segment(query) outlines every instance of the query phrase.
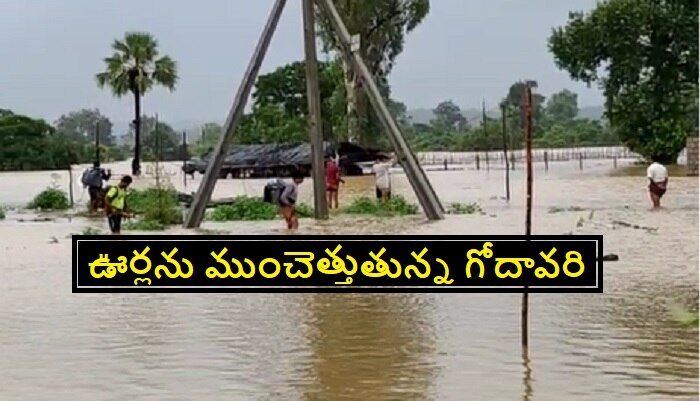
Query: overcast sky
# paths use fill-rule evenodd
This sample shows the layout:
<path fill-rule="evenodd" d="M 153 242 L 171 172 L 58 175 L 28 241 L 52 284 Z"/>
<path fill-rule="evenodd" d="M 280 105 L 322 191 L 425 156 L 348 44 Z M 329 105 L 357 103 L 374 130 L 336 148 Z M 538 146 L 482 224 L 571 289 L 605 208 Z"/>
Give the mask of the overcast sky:
<path fill-rule="evenodd" d="M 117 100 L 95 86 L 94 74 L 103 69 L 102 58 L 109 55 L 112 40 L 131 30 L 149 31 L 158 39 L 162 53 L 169 54 L 178 61 L 181 81 L 175 93 L 159 90 L 149 93 L 144 100 L 144 113 L 158 113 L 167 121 L 220 121 L 224 119 L 273 1 L 269 0 L 61 0 L 0 0 L 0 107 L 54 121 L 61 114 L 77 109 L 97 107 L 114 121 L 131 121 L 132 99 Z M 495 106 L 515 80 L 530 78 L 538 80 L 540 92 L 547 95 L 566 87 L 578 92 L 580 106 L 597 105 L 603 103 L 599 91 L 571 81 L 566 73 L 557 69 L 547 49 L 546 40 L 553 26 L 564 24 L 569 10 L 586 10 L 594 7 L 594 0 L 432 0 L 430 13 L 423 23 L 407 37 L 405 48 L 390 78 L 394 96 L 412 108 L 432 108 L 442 100 L 451 99 L 463 108 L 479 108 L 483 97 L 489 107 Z M 263 66 L 263 73 L 303 56 L 300 0 L 290 0 Z"/>

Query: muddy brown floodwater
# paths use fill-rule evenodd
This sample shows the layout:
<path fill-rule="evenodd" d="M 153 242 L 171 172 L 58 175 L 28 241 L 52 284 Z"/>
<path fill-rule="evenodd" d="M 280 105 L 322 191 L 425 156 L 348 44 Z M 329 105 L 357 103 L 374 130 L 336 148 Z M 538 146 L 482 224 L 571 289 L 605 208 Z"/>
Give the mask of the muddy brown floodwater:
<path fill-rule="evenodd" d="M 698 178 L 673 177 L 661 212 L 650 212 L 644 177 L 609 177 L 610 161 L 588 162 L 584 171 L 578 171 L 578 163 L 552 163 L 546 174 L 540 166 L 536 169 L 534 234 L 604 234 L 606 251 L 618 254 L 621 260 L 605 265 L 604 294 L 531 294 L 531 332 L 530 361 L 521 359 L 519 332 L 520 294 L 404 294 L 400 295 L 184 294 L 71 294 L 70 233 L 80 233 L 86 225 L 105 229 L 104 221 L 63 220 L 47 223 L 20 223 L 12 212 L 0 225 L 0 400 L 74 400 L 78 401 L 167 400 L 538 400 L 689 400 L 698 398 L 698 329 L 678 326 L 668 310 L 676 303 L 697 311 L 698 295 Z M 425 223 L 421 218 L 381 219 L 334 216 L 329 223 L 302 220 L 301 233 L 523 234 L 525 184 L 521 170 L 513 172 L 513 198 L 509 206 L 503 199 L 503 170 L 467 171 L 429 172 L 429 176 L 443 202 L 479 202 L 486 215 L 448 216 L 443 222 Z M 48 173 L 4 173 L 0 175 L 0 203 L 19 206 L 52 181 L 65 186 L 65 176 Z M 206 223 L 206 228 L 249 234 L 278 233 L 281 221 L 257 223 Z M 259 194 L 263 181 L 220 180 L 215 195 Z M 362 193 L 372 195 L 371 178 L 350 178 L 341 202 Z M 414 199 L 403 174 L 394 175 L 394 191 Z M 302 200 L 311 203 L 311 183 L 302 186 Z M 656 229 L 645 230 L 619 225 L 615 220 Z M 86 196 L 76 185 L 76 200 L 84 201 Z M 119 164 L 114 171 L 126 173 L 128 164 Z M 172 181 L 181 187 L 182 176 L 173 176 Z M 194 192 L 199 179 L 186 187 Z"/>

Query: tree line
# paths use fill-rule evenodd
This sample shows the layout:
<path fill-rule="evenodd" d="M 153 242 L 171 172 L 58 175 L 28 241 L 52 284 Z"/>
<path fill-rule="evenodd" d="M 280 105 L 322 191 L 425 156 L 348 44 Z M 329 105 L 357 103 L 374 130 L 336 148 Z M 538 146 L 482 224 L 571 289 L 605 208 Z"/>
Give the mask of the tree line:
<path fill-rule="evenodd" d="M 102 163 L 124 160 L 129 157 L 133 149 L 134 128 L 132 126 L 122 138 L 117 137 L 113 131 L 113 125 L 109 118 L 96 109 L 83 109 L 65 114 L 52 124 L 42 119 L 36 119 L 7 110 L 0 109 L 0 171 L 46 170 L 65 169 L 74 164 L 91 163 L 99 159 Z M 145 161 L 154 161 L 158 156 L 160 160 L 179 160 L 190 155 L 182 145 L 181 136 L 167 122 L 158 122 L 157 127 L 155 117 L 143 115 L 141 119 L 144 136 L 142 146 L 142 153 Z"/>
<path fill-rule="evenodd" d="M 544 147 L 623 144 L 635 152 L 670 163 L 684 147 L 687 135 L 698 134 L 698 3 L 681 0 L 607 0 L 598 3 L 590 12 L 571 12 L 566 25 L 554 28 L 547 41 L 556 65 L 569 73 L 572 79 L 598 85 L 603 91 L 606 101 L 605 120 L 595 121 L 576 118 L 576 94 L 564 90 L 547 99 L 535 92 L 535 144 Z M 435 119 L 428 124 L 413 124 L 408 117 L 405 105 L 393 99 L 387 78 L 403 48 L 406 36 L 429 15 L 430 0 L 373 1 L 359 0 L 354 2 L 337 1 L 336 5 L 350 32 L 359 36 L 359 49 L 385 98 L 416 150 L 483 150 L 500 148 L 503 143 L 500 120 L 487 115 L 480 121 L 466 121 L 455 104 L 447 100 L 435 107 Z M 155 156 L 153 126 L 141 109 L 141 97 L 158 84 L 174 92 L 180 79 L 176 60 L 158 52 L 158 41 L 149 33 L 129 32 L 111 44 L 112 54 L 104 59 L 105 69 L 94 76 L 98 86 L 110 89 L 114 96 L 134 96 L 134 119 L 128 139 L 133 139 L 133 173 L 139 173 L 141 156 L 147 159 Z M 324 138 L 335 141 L 347 140 L 365 146 L 388 147 L 387 141 L 362 89 L 362 83 L 341 51 L 324 16 L 319 15 L 319 36 L 329 60 L 319 64 Z M 301 142 L 307 141 L 305 73 L 303 61 L 288 64 L 258 78 L 254 90 L 252 111 L 245 115 L 235 139 L 240 143 Z M 52 125 L 4 110 L 0 116 L 2 169 L 56 168 L 72 160 L 89 160 L 89 129 L 75 124 L 76 118 Z M 511 148 L 522 144 L 520 100 L 525 86 L 536 87 L 536 80 L 514 82 L 500 105 L 506 115 L 506 126 Z M 175 157 L 179 141 L 171 127 L 164 123 L 159 130 L 164 159 Z M 194 145 L 193 154 L 213 147 L 221 133 L 221 126 L 213 123 L 203 127 L 203 135 Z M 105 123 L 103 144 L 109 157 L 123 157 L 127 147 L 110 144 L 111 126 Z"/>

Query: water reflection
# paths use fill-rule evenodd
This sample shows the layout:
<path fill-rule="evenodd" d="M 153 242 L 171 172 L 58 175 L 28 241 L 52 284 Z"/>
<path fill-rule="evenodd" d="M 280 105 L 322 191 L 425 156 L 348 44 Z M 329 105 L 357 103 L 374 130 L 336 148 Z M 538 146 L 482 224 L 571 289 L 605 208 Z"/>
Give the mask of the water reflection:
<path fill-rule="evenodd" d="M 305 391 L 305 400 L 313 401 L 330 400 L 423 400 L 431 398 L 429 390 L 436 373 L 433 357 L 435 346 L 432 329 L 426 319 L 430 304 L 429 298 L 410 295 L 316 295 L 311 298 L 309 307 L 313 312 L 313 323 L 317 331 L 311 341 L 315 384 Z"/>
<path fill-rule="evenodd" d="M 532 375 L 532 370 L 530 364 L 530 360 L 528 351 L 527 347 L 523 349 L 522 355 L 523 377 L 523 392 L 522 401 L 531 401 L 533 396 Z"/>

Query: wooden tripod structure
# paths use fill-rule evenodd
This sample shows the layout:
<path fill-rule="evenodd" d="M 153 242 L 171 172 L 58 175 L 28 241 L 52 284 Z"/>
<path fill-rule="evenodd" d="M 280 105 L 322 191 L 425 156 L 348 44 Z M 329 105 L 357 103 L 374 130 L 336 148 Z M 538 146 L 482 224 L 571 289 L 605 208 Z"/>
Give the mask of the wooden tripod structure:
<path fill-rule="evenodd" d="M 324 153 L 321 126 L 321 117 L 314 12 L 314 3 L 319 9 L 322 15 L 330 21 L 345 56 L 351 60 L 356 74 L 362 78 L 370 103 L 378 117 L 383 128 L 388 134 L 398 160 L 405 170 L 410 183 L 427 217 L 431 220 L 438 220 L 444 218 L 444 210 L 425 173 L 420 166 L 415 155 L 408 146 L 395 119 L 391 115 L 373 78 L 363 59 L 352 47 L 351 42 L 352 38 L 334 5 L 332 0 L 301 0 L 303 4 L 304 35 L 310 142 L 312 151 L 312 175 L 314 183 L 314 200 L 315 218 L 320 219 L 329 218 L 325 196 Z M 217 179 L 235 133 L 240 123 L 243 112 L 264 58 L 285 6 L 287 0 L 275 0 L 274 5 L 252 56 L 225 123 L 224 132 L 219 141 L 208 166 L 203 179 L 195 195 L 184 224 L 186 228 L 198 227 L 203 219 Z"/>

